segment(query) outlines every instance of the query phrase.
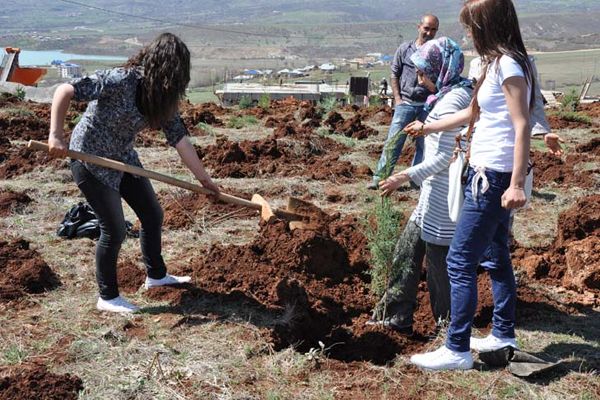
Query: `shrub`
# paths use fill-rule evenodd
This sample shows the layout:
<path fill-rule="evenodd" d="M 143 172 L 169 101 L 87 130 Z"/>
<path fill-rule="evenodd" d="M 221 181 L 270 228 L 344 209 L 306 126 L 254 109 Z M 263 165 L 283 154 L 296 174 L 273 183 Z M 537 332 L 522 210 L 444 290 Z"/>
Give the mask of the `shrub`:
<path fill-rule="evenodd" d="M 369 105 L 372 106 L 379 106 L 383 104 L 381 97 L 378 95 L 374 95 L 369 98 Z"/>
<path fill-rule="evenodd" d="M 396 271 L 392 271 L 394 253 L 396 241 L 399 231 L 399 226 L 402 216 L 401 212 L 395 209 L 389 197 L 382 197 L 380 201 L 376 201 L 375 206 L 369 214 L 366 226 L 365 233 L 371 255 L 371 268 L 369 271 L 371 278 L 371 290 L 377 297 L 381 297 L 385 292 L 389 283 Z"/>
<path fill-rule="evenodd" d="M 576 110 L 579 105 L 580 99 L 579 101 L 579 96 L 573 88 L 569 93 L 565 94 L 561 100 L 561 109 L 564 111 L 570 111 L 572 112 L 577 111 Z"/>
<path fill-rule="evenodd" d="M 266 111 L 267 110 L 269 109 L 270 105 L 270 98 L 269 94 L 265 94 L 267 93 L 261 95 L 258 102 L 258 106 Z"/>
<path fill-rule="evenodd" d="M 242 96 L 240 99 L 239 104 L 239 108 L 242 109 L 246 109 L 252 107 L 253 103 L 252 99 L 248 96 Z"/>
<path fill-rule="evenodd" d="M 26 93 L 25 89 L 21 86 L 16 87 L 15 96 L 21 101 L 25 100 Z"/>
<path fill-rule="evenodd" d="M 332 96 L 328 96 L 319 101 L 318 105 L 321 110 L 322 110 L 323 114 L 327 114 L 331 111 L 337 108 L 338 104 L 336 98 Z"/>

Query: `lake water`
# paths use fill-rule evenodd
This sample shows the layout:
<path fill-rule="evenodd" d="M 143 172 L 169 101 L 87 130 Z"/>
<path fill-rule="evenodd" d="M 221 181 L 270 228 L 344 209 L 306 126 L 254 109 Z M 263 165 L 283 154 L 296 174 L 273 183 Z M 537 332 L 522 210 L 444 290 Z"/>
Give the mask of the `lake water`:
<path fill-rule="evenodd" d="M 19 57 L 19 65 L 23 66 L 32 65 L 44 66 L 49 65 L 54 60 L 60 60 L 64 61 L 73 60 L 94 60 L 117 61 L 125 61 L 129 57 L 119 56 L 114 56 L 88 55 L 65 53 L 61 50 L 34 51 L 28 50 L 21 50 Z M 0 52 L 1 55 L 5 52 Z"/>

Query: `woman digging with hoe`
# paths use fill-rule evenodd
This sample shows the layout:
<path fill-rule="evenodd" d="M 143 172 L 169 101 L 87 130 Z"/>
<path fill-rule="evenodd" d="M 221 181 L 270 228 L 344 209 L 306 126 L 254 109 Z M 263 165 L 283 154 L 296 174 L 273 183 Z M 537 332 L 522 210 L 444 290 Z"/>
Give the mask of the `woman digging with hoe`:
<path fill-rule="evenodd" d="M 162 129 L 170 146 L 175 147 L 183 162 L 204 187 L 218 195 L 219 189 L 206 172 L 193 146 L 187 137 L 188 133 L 178 113 L 178 105 L 190 80 L 190 54 L 186 45 L 175 34 L 163 33 L 121 67 L 103 71 L 58 87 L 52 102 L 50 132 L 48 142 L 50 155 L 63 158 L 67 151 L 63 127 L 70 100 L 90 102 L 80 121 L 72 132 L 69 149 L 112 159 L 136 166 L 142 167 L 133 145 L 136 136 L 143 128 Z M 70 166 L 75 182 L 98 217 L 101 234 L 96 247 L 96 276 L 100 294 L 97 304 L 97 310 L 124 313 L 133 313 L 139 308 L 120 296 L 117 283 L 117 260 L 121 245 L 125 237 L 125 224 L 121 198 L 129 204 L 141 221 L 140 244 L 147 275 L 145 283 L 146 288 L 190 282 L 191 278 L 168 275 L 161 253 L 161 234 L 163 213 L 149 179 L 79 161 L 72 160 Z"/>

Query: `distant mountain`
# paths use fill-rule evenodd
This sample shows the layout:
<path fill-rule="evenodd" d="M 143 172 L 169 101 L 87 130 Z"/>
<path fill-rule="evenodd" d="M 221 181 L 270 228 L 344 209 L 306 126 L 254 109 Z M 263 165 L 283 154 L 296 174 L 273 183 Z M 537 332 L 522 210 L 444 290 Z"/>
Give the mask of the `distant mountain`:
<path fill-rule="evenodd" d="M 456 18 L 461 2 L 460 0 L 423 0 L 416 2 L 412 0 L 306 0 L 227 0 L 175 0 L 158 2 L 146 0 L 80 0 L 75 2 L 102 8 L 120 13 L 138 15 L 152 18 L 167 19 L 184 23 L 196 23 L 215 24 L 281 22 L 312 23 L 315 19 L 319 22 L 344 23 L 397 20 L 401 21 L 414 20 L 425 12 L 433 12 L 443 18 Z M 102 26 L 115 22 L 139 25 L 143 21 L 87 8 L 69 1 L 53 0 L 20 0 L 11 2 L 5 2 L 0 10 L 3 30 L 41 30 L 83 25 Z M 517 0 L 516 3 L 519 13 L 524 16 L 528 14 L 586 14 L 600 11 L 600 0 Z M 318 18 L 312 19 L 302 19 L 307 14 Z"/>
<path fill-rule="evenodd" d="M 259 46 L 285 50 L 292 54 L 313 54 L 350 55 L 374 48 L 389 52 L 395 49 L 400 40 L 412 37 L 419 17 L 425 13 L 434 13 L 442 19 L 440 33 L 461 40 L 465 34 L 457 19 L 462 0 L 344 0 L 166 0 L 159 2 L 146 0 L 20 0 L 5 2 L 0 9 L 0 44 L 11 45 L 16 43 L 23 47 L 79 49 L 84 46 L 94 46 L 92 51 L 101 52 L 109 51 L 113 38 L 119 38 L 121 47 L 111 49 L 129 54 L 131 45 L 123 42 L 126 38 L 147 40 L 158 32 L 168 29 L 181 34 L 187 41 L 204 50 L 240 46 L 247 48 Z M 536 50 L 565 50 L 598 47 L 600 11 L 600 0 L 515 0 L 524 37 L 528 47 Z"/>

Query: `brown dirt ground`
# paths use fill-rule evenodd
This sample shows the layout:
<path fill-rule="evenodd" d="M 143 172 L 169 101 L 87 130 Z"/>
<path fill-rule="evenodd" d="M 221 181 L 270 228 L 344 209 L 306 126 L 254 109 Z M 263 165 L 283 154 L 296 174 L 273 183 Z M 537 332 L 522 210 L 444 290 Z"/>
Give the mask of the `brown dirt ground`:
<path fill-rule="evenodd" d="M 208 223 L 223 219 L 232 218 L 240 218 L 245 219 L 254 217 L 258 217 L 258 212 L 252 209 L 244 208 L 235 205 L 223 203 L 213 203 L 204 195 L 198 193 L 182 192 L 174 194 L 159 191 L 158 196 L 164 212 L 164 226 L 170 229 L 184 229 L 191 226 L 198 221 L 201 216 Z M 244 192 L 241 192 L 226 188 L 222 188 L 223 192 L 245 199 L 250 200 L 252 196 Z"/>
<path fill-rule="evenodd" d="M 66 168 L 67 164 L 66 160 L 54 159 L 50 157 L 44 152 L 31 150 L 23 146 L 12 145 L 10 141 L 4 137 L 0 137 L 0 179 L 9 179 L 32 171 L 45 166 L 49 166 L 55 168 Z"/>
<path fill-rule="evenodd" d="M 340 114 L 333 110 L 328 116 L 324 122 L 327 125 L 334 131 L 332 132 L 356 139 L 365 139 L 372 135 L 378 135 L 377 131 L 367 126 L 363 125 L 361 116 L 357 114 L 345 120 Z"/>
<path fill-rule="evenodd" d="M 217 144 L 197 149 L 198 154 L 203 160 L 206 166 L 212 169 L 213 176 L 219 177 L 244 178 L 275 176 L 285 177 L 294 176 L 305 176 L 318 180 L 329 180 L 346 183 L 362 179 L 371 173 L 367 166 L 356 166 L 347 161 L 340 161 L 340 144 L 328 138 L 313 137 L 291 142 L 278 141 L 274 136 L 263 140 L 234 142 L 224 138 L 217 139 Z"/>
<path fill-rule="evenodd" d="M 513 263 L 525 272 L 529 278 L 541 281 L 548 285 L 565 287 L 582 293 L 590 292 L 585 301 L 586 305 L 600 305 L 600 239 L 600 195 L 592 195 L 581 198 L 570 208 L 560 214 L 558 221 L 558 234 L 553 244 L 547 247 L 535 248 L 521 248 L 517 244 L 513 250 Z"/>
<path fill-rule="evenodd" d="M 22 192 L 16 192 L 9 190 L 0 189 L 0 216 L 7 216 L 14 212 L 19 212 L 23 210 L 27 205 L 33 201 L 26 193 Z"/>
<path fill-rule="evenodd" d="M 18 369 L 0 368 L 0 398 L 4 400 L 20 400 L 29 399 L 52 400 L 77 400 L 79 392 L 83 390 L 84 386 L 82 380 L 77 376 L 70 374 L 60 375 L 49 372 L 46 367 L 39 365 L 20 365 Z"/>
<path fill-rule="evenodd" d="M 534 187 L 538 188 L 552 184 L 560 186 L 576 186 L 582 188 L 590 188 L 598 185 L 594 174 L 600 173 L 600 169 L 597 168 L 580 171 L 575 171 L 576 164 L 587 162 L 593 160 L 588 153 L 576 152 L 559 158 L 547 152 L 533 151 L 530 157 L 534 165 Z"/>
<path fill-rule="evenodd" d="M 13 239 L 9 241 L 3 240 L 0 241 L 0 301 L 16 300 L 28 294 L 36 294 L 51 290 L 59 286 L 60 282 L 57 276 L 38 253 L 38 252 L 30 248 L 29 242 L 23 239 Z"/>

